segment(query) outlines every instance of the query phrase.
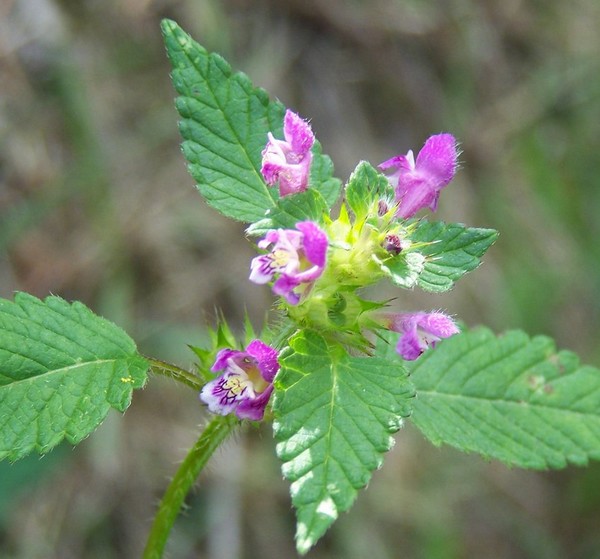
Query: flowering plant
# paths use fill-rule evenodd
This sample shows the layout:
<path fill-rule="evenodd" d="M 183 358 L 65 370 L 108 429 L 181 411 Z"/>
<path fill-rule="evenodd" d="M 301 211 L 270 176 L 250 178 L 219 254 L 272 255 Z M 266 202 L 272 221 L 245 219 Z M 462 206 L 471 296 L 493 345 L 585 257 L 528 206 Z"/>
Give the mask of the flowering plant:
<path fill-rule="evenodd" d="M 0 457 L 16 460 L 33 451 L 46 453 L 63 440 L 76 445 L 102 422 L 111 407 L 124 411 L 130 404 L 133 390 L 145 385 L 148 371 L 169 376 L 191 387 L 212 418 L 168 485 L 151 529 L 144 557 L 161 557 L 170 530 L 191 485 L 221 442 L 243 422 L 272 421 L 276 448 L 297 514 L 296 542 L 299 553 L 307 553 L 341 513 L 348 510 L 394 443 L 393 435 L 408 417 L 429 440 L 526 468 L 556 468 L 600 458 L 600 370 L 580 364 L 574 353 L 556 350 L 551 340 L 514 331 L 497 336 L 485 328 L 467 329 L 444 310 L 410 311 L 391 301 L 366 296 L 364 288 L 385 280 L 397 288 L 443 293 L 480 264 L 480 259 L 498 237 L 494 230 L 430 220 L 442 193 L 458 171 L 458 141 L 449 133 L 431 135 L 415 158 L 411 150 L 374 166 L 363 160 L 344 184 L 333 176 L 333 167 L 305 119 L 275 102 L 217 55 L 208 53 L 172 21 L 163 21 L 163 32 L 173 72 L 185 159 L 205 201 L 224 216 L 249 224 L 246 233 L 258 252 L 249 264 L 249 281 L 269 285 L 276 299 L 275 318 L 260 336 L 248 329 L 246 340 L 237 340 L 223 320 L 212 334 L 212 345 L 194 350 L 199 361 L 196 372 L 140 355 L 128 334 L 83 306 L 52 296 L 43 301 L 21 292 L 13 301 L 0 300 Z"/>

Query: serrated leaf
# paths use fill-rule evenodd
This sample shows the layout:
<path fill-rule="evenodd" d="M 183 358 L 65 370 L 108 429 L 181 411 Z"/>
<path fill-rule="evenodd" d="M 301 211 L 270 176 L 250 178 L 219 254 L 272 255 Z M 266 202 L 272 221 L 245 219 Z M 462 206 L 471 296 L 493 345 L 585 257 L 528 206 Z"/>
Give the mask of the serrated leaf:
<path fill-rule="evenodd" d="M 228 63 L 217 54 L 208 52 L 172 21 L 163 19 L 162 28 L 168 56 L 173 67 L 172 81 L 179 96 L 176 101 L 176 107 L 181 117 L 180 132 L 184 140 L 182 147 L 190 171 L 207 203 L 226 216 L 245 222 L 255 222 L 264 218 L 267 210 L 274 208 L 279 197 L 278 189 L 267 186 L 260 172 L 262 152 L 266 144 L 269 130 L 278 138 L 283 138 L 283 122 L 285 107 L 277 101 L 270 101 L 265 91 L 254 87 L 249 78 L 241 72 L 234 73 Z M 333 168 L 329 157 L 323 155 L 319 144 L 315 141 L 309 185 L 321 193 L 330 206 L 339 195 L 340 181 L 332 177 Z"/>
<path fill-rule="evenodd" d="M 291 483 L 292 501 L 297 511 L 297 549 L 303 554 L 319 539 L 340 513 L 349 509 L 359 490 L 367 484 L 374 470 L 381 466 L 384 454 L 393 444 L 392 434 L 400 428 L 402 419 L 410 413 L 410 401 L 413 391 L 399 360 L 351 357 L 339 346 L 329 346 L 321 336 L 311 331 L 303 331 L 290 340 L 291 350 L 280 359 L 282 367 L 275 380 L 276 392 L 273 407 L 275 418 L 274 426 L 278 456 L 283 462 L 282 472 Z"/>
<path fill-rule="evenodd" d="M 350 177 L 345 190 L 345 197 L 348 204 L 358 221 L 362 220 L 366 215 L 372 203 L 379 198 L 394 200 L 394 191 L 387 178 L 383 174 L 379 172 L 369 163 L 361 160 Z"/>
<path fill-rule="evenodd" d="M 257 236 L 264 235 L 268 230 L 280 228 L 287 229 L 293 229 L 298 222 L 308 220 L 317 222 L 321 222 L 324 213 L 327 209 L 326 202 L 319 192 L 310 189 L 292 196 L 288 196 L 279 199 L 276 203 L 276 207 L 267 211 L 267 217 L 251 225 L 246 231 L 249 236 Z"/>
<path fill-rule="evenodd" d="M 174 22 L 163 19 L 162 29 L 169 58 L 173 67 L 172 80 L 177 93 L 176 108 L 181 116 L 180 131 L 184 139 L 183 152 L 189 163 L 189 169 L 206 201 L 223 214 L 238 220 L 251 222 L 262 218 L 266 210 L 273 206 L 277 196 L 274 189 L 269 189 L 260 174 L 261 152 L 265 145 L 268 131 L 281 131 L 285 109 L 282 104 L 269 101 L 266 92 L 253 86 L 247 76 L 241 73 L 233 73 L 228 63 L 217 54 L 209 53 Z"/>
<path fill-rule="evenodd" d="M 326 203 L 329 209 L 335 204 L 339 197 L 342 184 L 341 180 L 333 176 L 334 170 L 333 163 L 329 156 L 323 154 L 321 145 L 316 139 L 312 149 L 313 159 L 310 172 L 309 185 L 309 189 L 314 189 L 322 196 Z"/>
<path fill-rule="evenodd" d="M 410 288 L 416 284 L 423 270 L 426 261 L 424 256 L 418 252 L 406 252 L 383 261 L 376 260 L 384 274 L 389 277 L 392 282 L 399 287 Z"/>
<path fill-rule="evenodd" d="M 94 314 L 80 302 L 70 304 L 58 297 L 48 297 L 43 301 L 24 293 L 18 293 L 13 302 L 0 298 L 0 458 L 19 459 L 35 449 L 41 453 L 47 452 L 64 439 L 75 445 L 89 434 L 103 421 L 111 407 L 123 412 L 130 404 L 133 389 L 142 387 L 145 382 L 148 365 L 145 359 L 138 354 L 134 342 L 119 327 Z"/>
<path fill-rule="evenodd" d="M 576 355 L 568 351 L 556 351 L 553 340 L 542 336 L 530 338 L 523 332 L 512 331 L 498 337 L 484 328 L 456 335 L 443 341 L 412 364 L 411 379 L 418 391 L 411 420 L 436 445 L 445 443 L 464 451 L 476 452 L 512 465 L 536 469 L 565 467 L 568 463 L 586 464 L 589 459 L 600 459 L 600 369 L 581 365 Z"/>
<path fill-rule="evenodd" d="M 480 263 L 480 259 L 497 238 L 498 234 L 494 229 L 472 228 L 457 223 L 449 224 L 441 222 L 429 222 L 425 220 L 419 222 L 410 238 L 413 243 L 429 243 L 418 248 L 419 252 L 426 256 L 426 262 L 417 284 L 424 290 L 432 292 L 439 292 L 446 291 L 452 288 L 456 280 L 466 273 L 475 269 Z"/>

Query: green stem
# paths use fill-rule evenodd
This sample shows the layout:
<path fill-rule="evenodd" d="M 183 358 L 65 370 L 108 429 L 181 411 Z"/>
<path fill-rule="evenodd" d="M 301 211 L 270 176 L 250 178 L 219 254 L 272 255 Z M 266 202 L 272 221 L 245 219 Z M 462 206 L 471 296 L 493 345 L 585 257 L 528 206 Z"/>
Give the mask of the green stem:
<path fill-rule="evenodd" d="M 171 378 L 189 386 L 195 390 L 200 391 L 204 384 L 202 379 L 190 372 L 175 365 L 153 358 L 146 357 L 147 361 L 148 361 L 153 372 Z"/>
<path fill-rule="evenodd" d="M 215 416 L 207 426 L 180 466 L 170 483 L 162 499 L 152 525 L 143 555 L 143 559 L 161 559 L 170 532 L 182 506 L 184 500 L 199 474 L 215 451 L 239 422 L 230 416 Z"/>
<path fill-rule="evenodd" d="M 240 422 L 233 416 L 215 416 L 207 426 L 198 440 L 185 458 L 166 490 L 151 528 L 143 555 L 143 559 L 161 559 L 169 534 L 180 511 L 185 498 L 200 473 L 214 452 Z M 153 358 L 147 358 L 153 372 L 169 377 L 189 386 L 199 392 L 204 384 L 204 380 L 190 372 L 172 364 Z M 285 323 L 271 344 L 279 349 L 285 345 L 290 336 L 297 330 L 297 326 L 292 322 Z"/>

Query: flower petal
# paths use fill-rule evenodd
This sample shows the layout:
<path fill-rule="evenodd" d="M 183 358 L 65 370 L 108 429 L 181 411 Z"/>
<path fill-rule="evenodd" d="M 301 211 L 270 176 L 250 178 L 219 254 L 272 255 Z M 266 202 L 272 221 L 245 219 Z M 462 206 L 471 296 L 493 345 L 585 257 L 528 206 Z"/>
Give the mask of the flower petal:
<path fill-rule="evenodd" d="M 433 211 L 436 209 L 439 196 L 439 191 L 433 189 L 419 177 L 411 177 L 403 179 L 402 183 L 405 190 L 396 213 L 397 217 L 405 219 L 412 217 L 423 208 L 428 207 Z"/>
<path fill-rule="evenodd" d="M 433 312 L 429 313 L 421 313 L 421 317 L 418 321 L 418 327 L 427 333 L 435 336 L 439 338 L 447 338 L 459 332 L 459 330 L 455 322 L 447 315 L 441 312 Z"/>
<path fill-rule="evenodd" d="M 296 228 L 304 235 L 302 240 L 305 256 L 310 262 L 321 268 L 325 266 L 328 243 L 327 235 L 319 227 L 316 223 L 309 221 L 296 223 Z"/>
<path fill-rule="evenodd" d="M 279 368 L 278 351 L 259 340 L 255 339 L 250 342 L 244 352 L 227 348 L 220 351 L 211 370 L 215 371 L 224 369 L 225 372 L 205 385 L 200 392 L 200 399 L 207 404 L 210 412 L 221 415 L 225 415 L 235 412 L 238 418 L 242 419 L 261 420 L 273 389 L 272 381 Z"/>
<path fill-rule="evenodd" d="M 261 255 L 251 260 L 251 272 L 249 278 L 253 283 L 262 284 L 268 283 L 273 278 L 274 272 L 272 265 L 272 259 L 267 255 Z"/>
<path fill-rule="evenodd" d="M 315 138 L 313 133 L 309 124 L 295 113 L 288 109 L 285 114 L 284 121 L 284 135 L 286 140 L 291 146 L 292 152 L 298 157 L 303 157 L 307 155 L 314 143 Z"/>
<path fill-rule="evenodd" d="M 263 378 L 268 382 L 272 382 L 275 375 L 279 371 L 278 351 L 260 340 L 256 339 L 249 343 L 246 349 L 247 353 L 254 357 L 257 360 L 259 369 Z"/>
<path fill-rule="evenodd" d="M 415 330 L 407 332 L 399 338 L 396 348 L 397 353 L 399 353 L 402 358 L 406 360 L 415 360 L 422 354 L 426 347 L 423 347 Z"/>
<path fill-rule="evenodd" d="M 308 182 L 310 167 L 312 160 L 312 153 L 307 153 L 299 162 L 292 164 L 281 164 L 279 171 L 279 184 L 280 196 L 284 196 L 297 193 L 302 192 L 308 187 Z"/>
<path fill-rule="evenodd" d="M 298 304 L 300 297 L 294 290 L 301 283 L 294 277 L 282 275 L 274 282 L 272 289 L 275 294 L 284 297 L 290 304 L 294 305 Z"/>
<path fill-rule="evenodd" d="M 398 203 L 397 217 L 407 219 L 412 217 L 423 208 L 429 207 L 432 211 L 436 210 L 440 192 L 452 179 L 456 171 L 457 166 L 458 152 L 456 139 L 450 134 L 444 133 L 432 136 L 427 140 L 415 159 L 411 150 L 405 155 L 398 155 L 380 164 L 379 168 L 383 170 L 392 170 L 388 177 L 395 190 L 396 199 Z"/>
<path fill-rule="evenodd" d="M 391 158 L 385 161 L 377 166 L 382 170 L 392 169 L 394 168 L 403 170 L 408 171 L 413 170 L 415 165 L 414 158 L 412 154 L 412 150 L 408 151 L 407 155 L 398 155 Z"/>
<path fill-rule="evenodd" d="M 390 330 L 402 333 L 395 350 L 406 360 L 413 360 L 417 358 L 426 350 L 431 347 L 435 347 L 436 343 L 442 339 L 449 337 L 459 332 L 458 328 L 452 318 L 441 312 L 417 312 L 413 313 L 385 314 L 382 317 L 384 324 L 388 326 Z"/>
<path fill-rule="evenodd" d="M 254 398 L 255 394 L 247 377 L 243 373 L 239 374 L 238 373 L 226 372 L 204 386 L 200 393 L 200 399 L 208 405 L 209 411 L 219 415 L 226 415 L 233 412 L 238 406 L 240 402 L 248 398 Z"/>
<path fill-rule="evenodd" d="M 315 139 L 309 124 L 292 111 L 287 110 L 284 119 L 284 134 L 285 140 L 277 140 L 269 131 L 266 145 L 262 152 L 262 161 L 261 172 L 267 184 L 271 186 L 278 182 L 280 197 L 304 191 L 308 186 L 312 156 L 311 149 Z"/>
<path fill-rule="evenodd" d="M 274 293 L 285 298 L 289 304 L 296 305 L 300 300 L 300 294 L 294 291 L 299 285 L 312 283 L 323 274 L 327 256 L 328 240 L 326 233 L 315 223 L 311 221 L 304 221 L 296 224 L 297 230 L 280 229 L 269 231 L 264 239 L 258 242 L 258 247 L 263 248 L 271 247 L 270 254 L 253 258 L 251 265 L 250 280 L 256 283 L 266 283 L 276 277 L 272 288 Z"/>
<path fill-rule="evenodd" d="M 211 371 L 216 372 L 216 371 L 225 370 L 227 367 L 229 359 L 234 357 L 241 353 L 240 351 L 227 348 L 219 351 L 217 354 L 215 362 L 211 368 Z"/>
<path fill-rule="evenodd" d="M 427 140 L 417 156 L 415 167 L 426 179 L 431 188 L 438 190 L 447 185 L 452 179 L 456 171 L 458 157 L 457 142 L 453 135 L 446 133 L 436 135 L 432 136 Z"/>
<path fill-rule="evenodd" d="M 260 421 L 263 419 L 265 410 L 273 390 L 273 385 L 271 384 L 260 394 L 256 398 L 243 400 L 237 407 L 236 412 L 236 416 L 240 419 L 246 419 L 254 421 Z"/>

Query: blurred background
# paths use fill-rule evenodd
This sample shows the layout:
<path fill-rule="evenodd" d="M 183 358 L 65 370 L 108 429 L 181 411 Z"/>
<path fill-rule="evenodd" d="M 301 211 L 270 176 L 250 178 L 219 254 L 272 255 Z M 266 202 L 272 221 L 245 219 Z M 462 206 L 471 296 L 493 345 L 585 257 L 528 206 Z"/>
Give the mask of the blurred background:
<path fill-rule="evenodd" d="M 168 66 L 158 26 L 162 17 L 172 18 L 210 50 L 218 51 L 260 86 L 308 119 L 344 181 L 361 158 L 376 163 L 412 148 L 418 150 L 430 134 L 449 130 L 461 140 L 461 171 L 441 198 L 437 218 L 497 229 L 502 233 L 478 270 L 464 278 L 449 295 L 400 292 L 398 304 L 407 310 L 444 308 L 470 325 L 487 324 L 499 332 L 513 327 L 554 337 L 560 347 L 577 351 L 585 362 L 600 365 L 600 242 L 600 4 L 595 0 L 368 0 L 2 0 L 0 10 L 0 297 L 11 298 L 15 290 L 81 300 L 96 312 L 120 324 L 136 339 L 142 352 L 190 367 L 194 359 L 185 344 L 201 344 L 218 307 L 234 325 L 240 325 L 245 309 L 258 327 L 271 301 L 269 290 L 246 281 L 253 247 L 243 239 L 243 228 L 210 210 L 195 190 L 181 154 Z M 555 472 L 525 472 L 428 444 L 409 424 L 396 436 L 397 444 L 349 514 L 344 514 L 308 557 L 362 559 L 600 558 L 600 466 Z M 13 465 L 0 464 L 0 557 L 20 559 L 139 558 L 155 508 L 174 470 L 208 418 L 192 391 L 163 378 L 152 378 L 123 417 L 114 412 L 94 435 L 74 449 L 64 444 L 43 459 L 31 457 Z M 219 452 L 202 477 L 168 543 L 169 558 L 244 559 L 294 558 L 294 522 L 286 483 L 282 481 L 268 425 L 239 435 Z"/>

